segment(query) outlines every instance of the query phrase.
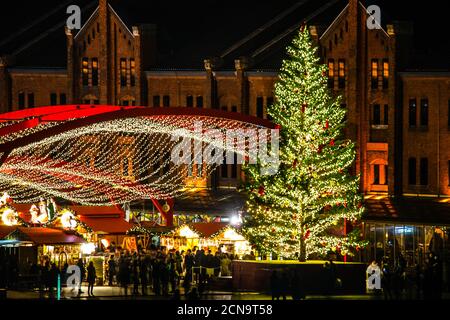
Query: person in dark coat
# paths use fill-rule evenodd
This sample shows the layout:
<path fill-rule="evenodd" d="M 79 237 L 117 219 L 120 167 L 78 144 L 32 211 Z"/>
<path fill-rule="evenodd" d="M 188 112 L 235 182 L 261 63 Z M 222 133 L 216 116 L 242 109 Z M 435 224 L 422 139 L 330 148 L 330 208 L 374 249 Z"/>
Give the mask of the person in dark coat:
<path fill-rule="evenodd" d="M 133 283 L 134 284 L 133 289 L 133 295 L 138 295 L 139 293 L 138 289 L 139 287 L 139 280 L 140 276 L 139 269 L 139 262 L 137 258 L 134 258 L 132 264 Z"/>
<path fill-rule="evenodd" d="M 142 258 L 140 264 L 140 269 L 139 267 L 140 275 L 139 273 L 140 278 L 142 293 L 143 296 L 147 295 L 148 276 L 147 274 L 148 274 L 147 260 L 144 258 Z"/>
<path fill-rule="evenodd" d="M 88 291 L 88 295 L 90 296 L 94 296 L 93 292 L 93 288 L 95 283 L 96 277 L 96 270 L 92 261 L 90 261 L 87 269 L 87 273 Z"/>
<path fill-rule="evenodd" d="M 189 285 L 192 280 L 192 269 L 194 265 L 194 257 L 192 254 L 190 249 L 188 249 L 186 253 L 184 262 L 185 268 L 185 275 L 184 279 L 185 285 L 186 287 L 186 282 L 189 282 Z"/>
<path fill-rule="evenodd" d="M 161 262 L 159 258 L 157 258 L 153 260 L 152 270 L 153 290 L 156 296 L 159 296 L 161 293 L 161 280 L 160 276 L 161 272 L 160 267 Z"/>
<path fill-rule="evenodd" d="M 272 300 L 279 300 L 280 296 L 280 280 L 278 276 L 278 274 L 276 270 L 275 269 L 272 273 L 270 280 L 271 292 L 272 296 Z"/>
<path fill-rule="evenodd" d="M 130 273 L 128 261 L 126 258 L 121 258 L 120 262 L 119 263 L 119 281 L 121 286 L 124 290 L 124 293 L 126 297 L 128 294 L 128 286 L 130 282 Z"/>
<path fill-rule="evenodd" d="M 305 299 L 306 297 L 304 289 L 303 280 L 302 278 L 299 270 L 295 270 L 294 275 L 292 279 L 292 296 L 293 300 L 298 300 Z"/>
<path fill-rule="evenodd" d="M 86 273 L 85 267 L 82 259 L 80 258 L 77 263 L 78 268 L 79 266 L 80 272 L 79 287 L 78 294 L 82 294 L 83 293 L 81 289 L 82 282 L 84 281 Z"/>
<path fill-rule="evenodd" d="M 280 283 L 280 288 L 279 290 L 280 294 L 283 298 L 283 300 L 286 300 L 287 295 L 290 290 L 289 286 L 290 280 L 289 282 L 289 277 L 287 273 L 288 272 L 283 272 L 279 283 Z"/>
<path fill-rule="evenodd" d="M 54 290 L 57 286 L 58 280 L 59 270 L 54 262 L 53 264 L 52 262 L 49 272 L 48 277 L 49 275 L 48 280 L 49 294 L 50 298 L 53 298 L 54 296 Z"/>
<path fill-rule="evenodd" d="M 169 272 L 169 268 L 165 261 L 161 261 L 160 265 L 159 266 L 161 283 L 162 291 L 162 295 L 167 296 L 169 292 L 168 293 L 169 279 L 170 275 Z"/>
<path fill-rule="evenodd" d="M 111 254 L 109 261 L 108 262 L 108 274 L 109 286 L 112 286 L 113 284 L 114 278 L 116 271 L 116 265 L 113 254 L 112 256 Z"/>

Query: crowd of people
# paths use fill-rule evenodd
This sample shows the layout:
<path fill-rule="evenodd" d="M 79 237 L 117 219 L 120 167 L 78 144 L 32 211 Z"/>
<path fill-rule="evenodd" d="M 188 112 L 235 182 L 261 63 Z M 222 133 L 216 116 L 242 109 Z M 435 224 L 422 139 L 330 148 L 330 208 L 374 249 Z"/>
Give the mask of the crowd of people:
<path fill-rule="evenodd" d="M 182 287 L 188 297 L 194 298 L 203 293 L 211 280 L 218 276 L 231 276 L 231 261 L 239 258 L 235 255 L 226 253 L 219 250 L 213 254 L 211 250 L 206 250 L 195 247 L 186 251 L 168 250 L 166 248 L 151 246 L 149 250 L 139 250 L 139 253 L 118 248 L 109 254 L 105 259 L 104 272 L 105 285 L 120 287 L 122 295 L 147 295 L 151 292 L 158 296 L 179 296 Z M 39 263 L 30 264 L 24 273 L 33 280 L 29 287 L 38 289 L 41 294 L 48 292 L 50 297 L 55 297 L 59 277 L 61 289 L 68 286 L 68 278 L 72 273 L 67 271 L 69 267 L 68 263 L 58 266 L 45 255 Z M 97 281 L 97 271 L 92 261 L 80 258 L 76 263 L 80 271 L 78 279 L 71 278 L 72 284 L 77 283 L 78 287 L 72 290 L 77 290 L 79 295 L 83 294 L 82 287 L 86 283 L 88 288 L 87 296 L 94 296 L 94 288 Z M 4 272 L 10 282 L 3 287 L 15 287 L 13 275 L 18 275 L 18 270 L 13 270 L 14 261 L 8 261 L 8 272 Z M 253 252 L 245 258 L 254 259 Z"/>
<path fill-rule="evenodd" d="M 107 261 L 107 272 L 108 284 L 111 286 L 117 285 L 121 288 L 124 295 L 128 295 L 128 290 L 131 289 L 131 294 L 136 295 L 147 295 L 150 287 L 155 295 L 167 296 L 170 294 L 177 295 L 182 285 L 185 292 L 189 293 L 193 284 L 197 284 L 200 295 L 204 291 L 205 285 L 209 283 L 211 279 L 220 275 L 225 276 L 231 275 L 231 263 L 233 259 L 237 259 L 237 256 L 218 251 L 212 254 L 211 250 L 206 251 L 196 247 L 192 250 L 188 249 L 187 251 L 167 250 L 163 248 L 152 247 L 147 251 L 143 250 L 140 254 L 136 253 L 130 253 L 126 250 L 119 255 L 111 255 Z"/>
<path fill-rule="evenodd" d="M 439 256 L 431 252 L 423 264 L 417 263 L 413 269 L 406 267 L 406 262 L 400 254 L 397 259 L 393 261 L 387 257 L 383 257 L 380 264 L 376 261 L 371 262 L 367 270 L 367 274 L 368 278 L 375 274 L 380 274 L 379 287 L 372 283 L 372 291 L 378 295 L 383 294 L 385 300 L 398 300 L 403 298 L 412 299 L 441 299 L 443 290 L 443 264 Z M 371 279 L 376 280 L 373 276 Z"/>

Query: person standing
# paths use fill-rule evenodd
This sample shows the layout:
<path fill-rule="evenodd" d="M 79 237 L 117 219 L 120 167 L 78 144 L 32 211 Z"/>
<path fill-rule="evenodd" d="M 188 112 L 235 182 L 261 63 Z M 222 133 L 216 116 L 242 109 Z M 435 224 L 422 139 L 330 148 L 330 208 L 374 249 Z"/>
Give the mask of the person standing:
<path fill-rule="evenodd" d="M 142 294 L 143 296 L 147 295 L 148 276 L 147 273 L 148 273 L 147 262 L 147 261 L 144 257 L 142 260 L 141 258 L 141 262 L 139 270 L 140 272 L 140 278 L 141 282 Z"/>
<path fill-rule="evenodd" d="M 158 296 L 160 295 L 161 287 L 161 276 L 160 278 L 161 271 L 160 267 L 161 268 L 160 264 L 162 263 L 159 257 L 158 257 L 153 261 L 152 270 L 153 290 L 156 296 Z"/>
<path fill-rule="evenodd" d="M 96 277 L 96 270 L 92 261 L 90 261 L 87 269 L 87 273 L 88 291 L 88 295 L 90 296 L 94 296 L 93 292 L 93 288 L 95 283 Z"/>
<path fill-rule="evenodd" d="M 116 265 L 113 254 L 112 256 L 111 254 L 109 261 L 108 262 L 108 274 L 109 286 L 112 286 L 113 284 L 114 278 L 116 271 Z"/>
<path fill-rule="evenodd" d="M 169 277 L 169 268 L 166 262 L 164 261 L 165 260 L 161 261 L 159 266 L 160 270 L 160 277 L 162 289 L 162 295 L 166 296 L 168 295 Z"/>
<path fill-rule="evenodd" d="M 133 295 L 137 295 L 139 294 L 138 290 L 139 284 L 139 275 L 140 277 L 139 270 L 139 263 L 137 258 L 135 257 L 133 260 L 132 265 L 133 283 Z"/>
<path fill-rule="evenodd" d="M 272 296 L 272 300 L 279 300 L 280 296 L 280 280 L 279 278 L 276 270 L 275 269 L 272 273 L 270 280 L 271 292 Z"/>
<path fill-rule="evenodd" d="M 77 263 L 78 268 L 79 266 L 80 271 L 79 288 L 78 293 L 79 295 L 83 293 L 81 289 L 82 283 L 84 280 L 86 272 L 85 267 L 85 266 L 82 259 L 80 258 Z"/>
<path fill-rule="evenodd" d="M 130 272 L 128 262 L 126 258 L 122 257 L 119 263 L 119 273 L 118 275 L 120 284 L 124 291 L 124 295 L 127 296 L 128 294 L 128 287 L 130 280 Z"/>
<path fill-rule="evenodd" d="M 55 263 L 51 263 L 51 268 L 49 272 L 49 285 L 48 283 L 49 289 L 49 294 L 50 298 L 54 298 L 54 290 L 57 286 L 59 271 Z"/>

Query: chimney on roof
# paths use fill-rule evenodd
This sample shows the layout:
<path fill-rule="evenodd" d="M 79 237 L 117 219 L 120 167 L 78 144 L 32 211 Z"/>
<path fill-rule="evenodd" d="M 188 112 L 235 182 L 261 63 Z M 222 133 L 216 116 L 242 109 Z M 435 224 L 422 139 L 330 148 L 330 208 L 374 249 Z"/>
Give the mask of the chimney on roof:
<path fill-rule="evenodd" d="M 142 64 L 143 70 L 148 70 L 157 63 L 157 26 L 154 24 L 141 24 L 138 29 L 141 41 L 141 50 Z"/>

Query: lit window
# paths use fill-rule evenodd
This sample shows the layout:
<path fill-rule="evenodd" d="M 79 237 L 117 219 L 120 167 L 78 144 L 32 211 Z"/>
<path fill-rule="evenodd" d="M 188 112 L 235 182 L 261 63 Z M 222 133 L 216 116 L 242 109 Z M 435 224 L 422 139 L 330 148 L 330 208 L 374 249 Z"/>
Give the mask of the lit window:
<path fill-rule="evenodd" d="M 377 89 L 378 87 L 378 60 L 376 59 L 372 59 L 371 66 L 371 88 L 373 89 Z"/>
<path fill-rule="evenodd" d="M 89 84 L 89 65 L 88 58 L 83 58 L 82 61 L 82 82 L 83 86 L 88 86 Z"/>
<path fill-rule="evenodd" d="M 130 84 L 131 86 L 135 86 L 136 70 L 135 61 L 134 59 L 130 59 Z"/>
<path fill-rule="evenodd" d="M 334 79 L 335 75 L 334 70 L 334 59 L 329 59 L 328 62 L 328 88 L 334 88 Z"/>
<path fill-rule="evenodd" d="M 340 89 L 346 88 L 345 87 L 345 60 L 341 59 L 338 62 L 338 69 L 339 67 L 338 74 L 338 85 Z"/>
<path fill-rule="evenodd" d="M 125 58 L 121 58 L 120 61 L 120 83 L 122 87 L 123 87 L 127 85 L 127 75 L 126 64 L 126 60 Z"/>
<path fill-rule="evenodd" d="M 92 61 L 92 85 L 94 86 L 98 86 L 98 60 L 97 58 L 93 58 Z"/>
<path fill-rule="evenodd" d="M 389 63 L 387 59 L 383 59 L 383 89 L 387 89 L 388 88 L 389 70 Z"/>

